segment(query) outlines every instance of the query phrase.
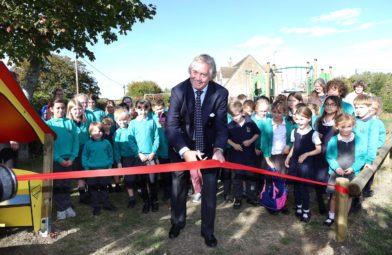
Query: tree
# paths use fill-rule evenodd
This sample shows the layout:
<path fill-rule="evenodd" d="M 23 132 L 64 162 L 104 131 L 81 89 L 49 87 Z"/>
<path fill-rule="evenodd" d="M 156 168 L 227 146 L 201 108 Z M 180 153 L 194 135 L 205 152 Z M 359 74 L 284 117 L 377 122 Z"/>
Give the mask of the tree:
<path fill-rule="evenodd" d="M 349 78 L 347 84 L 352 84 L 358 80 L 364 80 L 368 85 L 367 91 L 381 98 L 383 103 L 383 111 L 391 113 L 392 111 L 392 103 L 390 99 L 392 98 L 392 73 L 384 73 L 376 72 L 378 73 L 368 72 L 362 72 L 364 73 L 354 75 Z"/>
<path fill-rule="evenodd" d="M 145 95 L 143 94 L 151 94 L 162 93 L 162 90 L 156 82 L 152 81 L 135 81 L 137 82 L 133 82 L 127 85 L 127 95 L 133 97 L 140 97 Z"/>
<path fill-rule="evenodd" d="M 37 86 L 36 87 L 36 92 L 33 97 L 32 102 L 35 107 L 40 107 L 52 99 L 55 88 L 63 88 L 65 94 L 65 98 L 70 99 L 75 95 L 76 91 L 74 61 L 67 57 L 52 55 L 45 60 L 42 64 Z M 100 94 L 100 90 L 95 79 L 91 75 L 82 62 L 78 62 L 79 92 L 99 96 Z M 23 61 L 18 67 L 14 67 L 14 70 L 18 75 L 19 80 L 23 88 L 25 86 L 27 71 L 29 68 L 30 63 L 27 61 Z"/>
<path fill-rule="evenodd" d="M 54 52 L 59 53 L 62 48 L 75 52 L 78 57 L 88 57 L 92 62 L 95 58 L 94 54 L 87 46 L 95 45 L 101 37 L 106 45 L 117 40 L 117 33 L 125 36 L 136 22 L 143 22 L 147 19 L 152 19 L 156 13 L 154 4 L 145 5 L 139 0 L 127 0 L 75 1 L 53 0 L 49 1 L 41 0 L 15 0 L 11 1 L 3 0 L 0 3 L 0 58 L 8 57 L 10 63 L 19 64 L 26 60 L 29 64 L 26 75 L 26 84 L 25 88 L 31 99 L 35 90 L 43 62 Z"/>

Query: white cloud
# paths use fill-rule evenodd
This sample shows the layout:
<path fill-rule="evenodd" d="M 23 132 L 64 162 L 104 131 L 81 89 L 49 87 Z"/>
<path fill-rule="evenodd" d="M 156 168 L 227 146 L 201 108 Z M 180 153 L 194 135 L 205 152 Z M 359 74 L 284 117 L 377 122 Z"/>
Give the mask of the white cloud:
<path fill-rule="evenodd" d="M 357 51 L 371 52 L 382 51 L 392 52 L 392 38 L 382 38 L 384 39 L 373 40 L 356 44 L 349 47 L 351 49 Z"/>
<path fill-rule="evenodd" d="M 250 38 L 245 42 L 243 43 L 238 45 L 238 47 L 243 48 L 249 48 L 261 46 L 277 46 L 282 44 L 283 42 L 283 40 L 281 38 L 277 37 L 271 37 L 259 36 L 255 36 Z"/>
<path fill-rule="evenodd" d="M 321 27 L 317 26 L 315 27 L 300 27 L 286 28 L 286 27 L 279 29 L 283 32 L 286 33 L 303 34 L 308 35 L 312 37 L 318 37 L 331 34 L 337 33 L 339 31 L 335 28 L 331 27 Z"/>
<path fill-rule="evenodd" d="M 353 8 L 355 9 L 345 9 L 334 11 L 330 13 L 321 15 L 316 17 L 314 17 L 310 20 L 314 21 L 329 22 L 333 21 L 339 24 L 344 25 L 350 25 L 355 24 L 357 19 L 362 11 L 358 8 Z"/>

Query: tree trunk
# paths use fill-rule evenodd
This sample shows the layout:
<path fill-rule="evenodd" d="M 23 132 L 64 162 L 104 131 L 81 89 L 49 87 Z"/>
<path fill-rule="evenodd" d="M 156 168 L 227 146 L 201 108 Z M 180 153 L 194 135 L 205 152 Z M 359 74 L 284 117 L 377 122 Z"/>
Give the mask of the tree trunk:
<path fill-rule="evenodd" d="M 26 75 L 25 80 L 25 88 L 27 92 L 29 101 L 32 101 L 34 92 L 37 85 L 40 74 L 41 65 L 42 65 L 40 61 L 36 59 L 30 59 L 29 62 L 30 62 L 29 65 Z"/>

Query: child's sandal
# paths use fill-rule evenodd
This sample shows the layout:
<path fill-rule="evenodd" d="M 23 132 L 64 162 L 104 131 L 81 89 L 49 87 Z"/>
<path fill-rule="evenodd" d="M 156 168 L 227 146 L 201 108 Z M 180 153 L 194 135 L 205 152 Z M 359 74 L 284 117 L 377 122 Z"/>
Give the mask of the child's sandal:
<path fill-rule="evenodd" d="M 307 212 L 303 212 L 303 214 L 301 216 L 301 221 L 307 223 L 310 221 L 311 216 L 311 212 L 309 211 Z"/>
<path fill-rule="evenodd" d="M 296 217 L 301 218 L 303 213 L 302 208 L 297 206 L 296 205 L 295 213 Z"/>
<path fill-rule="evenodd" d="M 324 220 L 323 225 L 330 227 L 334 222 L 334 219 L 330 219 L 332 218 L 327 217 L 325 221 Z"/>

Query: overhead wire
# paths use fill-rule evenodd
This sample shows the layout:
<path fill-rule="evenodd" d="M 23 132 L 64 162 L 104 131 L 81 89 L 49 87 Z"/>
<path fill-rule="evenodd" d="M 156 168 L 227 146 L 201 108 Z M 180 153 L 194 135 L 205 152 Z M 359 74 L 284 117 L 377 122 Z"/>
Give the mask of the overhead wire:
<path fill-rule="evenodd" d="M 91 67 L 103 76 L 109 80 L 122 87 L 125 85 L 119 82 L 111 78 L 100 70 L 84 59 L 83 58 L 79 58 L 77 59 L 81 60 L 85 63 Z"/>

